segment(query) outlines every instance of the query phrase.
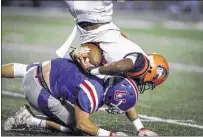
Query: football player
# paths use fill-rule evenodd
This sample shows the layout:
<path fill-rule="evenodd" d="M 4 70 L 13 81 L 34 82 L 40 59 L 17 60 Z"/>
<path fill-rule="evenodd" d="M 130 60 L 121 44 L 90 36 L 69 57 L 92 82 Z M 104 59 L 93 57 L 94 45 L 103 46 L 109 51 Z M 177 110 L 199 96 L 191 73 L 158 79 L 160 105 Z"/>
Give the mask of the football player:
<path fill-rule="evenodd" d="M 157 134 L 145 128 L 144 127 L 137 114 L 134 107 L 138 99 L 138 91 L 136 83 L 131 79 L 120 76 L 114 77 L 109 77 L 103 80 L 91 75 L 86 75 L 72 60 L 63 58 L 59 58 L 41 63 L 34 63 L 29 65 L 14 63 L 2 65 L 2 77 L 7 78 L 14 78 L 19 77 L 23 78 L 23 82 L 22 82 L 26 99 L 32 107 L 48 117 L 73 128 L 79 129 L 91 135 L 104 136 L 117 136 L 126 135 L 126 133 L 109 131 L 98 127 L 94 122 L 89 119 L 90 114 L 96 112 L 105 103 L 108 107 L 107 112 L 114 114 L 116 113 L 125 114 L 139 132 L 139 136 L 156 136 Z M 60 126 L 59 123 L 48 120 L 38 118 L 30 114 L 28 110 L 24 106 L 14 117 L 10 117 L 4 124 L 4 129 L 8 130 L 15 126 L 24 124 L 28 126 L 53 127 L 64 132 L 69 129 L 65 126 Z M 92 60 L 93 57 L 90 53 L 88 59 Z M 93 50 L 95 52 L 100 50 Z"/>
<path fill-rule="evenodd" d="M 74 59 L 78 61 L 85 70 L 94 75 L 100 75 L 98 74 L 109 75 L 113 75 L 117 74 L 121 72 L 127 72 L 129 71 L 134 73 L 134 77 L 138 77 L 146 73 L 150 65 L 148 57 L 144 51 L 140 47 L 134 43 L 123 34 L 121 33 L 119 28 L 112 22 L 113 6 L 112 1 L 66 1 L 68 5 L 70 13 L 74 18 L 78 31 L 80 35 L 81 47 L 72 52 L 71 52 L 70 56 Z M 88 61 L 83 58 L 78 58 L 78 53 L 85 53 L 89 51 L 84 47 L 89 44 L 93 44 L 99 47 L 102 51 L 102 62 L 99 67 L 88 67 Z"/>
<path fill-rule="evenodd" d="M 145 89 L 151 89 L 165 81 L 168 75 L 169 69 L 168 63 L 166 59 L 162 56 L 158 54 L 147 54 L 137 45 L 120 32 L 120 29 L 112 22 L 113 6 L 112 1 L 66 1 L 68 5 L 70 13 L 74 18 L 78 31 L 80 35 L 81 47 L 72 51 L 70 55 L 72 59 L 77 60 L 82 67 L 85 71 L 94 75 L 101 77 L 104 75 L 112 75 L 123 74 L 127 77 L 130 77 L 134 79 L 138 85 L 140 92 L 143 93 Z M 89 52 L 88 45 L 94 45 L 98 46 L 101 50 L 102 54 L 102 62 L 94 66 L 89 65 L 89 61 L 92 61 L 86 58 L 86 56 Z M 160 73 L 156 72 L 161 69 Z M 99 56 L 95 56 L 94 60 L 95 59 Z M 149 87 L 145 88 L 147 84 Z"/>

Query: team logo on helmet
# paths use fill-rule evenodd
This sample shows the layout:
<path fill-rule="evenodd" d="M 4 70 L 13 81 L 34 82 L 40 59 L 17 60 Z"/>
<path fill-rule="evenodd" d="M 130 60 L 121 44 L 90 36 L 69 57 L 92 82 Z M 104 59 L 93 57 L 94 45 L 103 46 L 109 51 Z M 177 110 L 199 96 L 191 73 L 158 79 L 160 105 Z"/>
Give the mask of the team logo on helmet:
<path fill-rule="evenodd" d="M 114 94 L 114 99 L 119 102 L 122 101 L 124 104 L 126 102 L 126 98 L 123 97 L 126 95 L 127 95 L 127 91 L 122 91 L 116 90 Z"/>
<path fill-rule="evenodd" d="M 163 76 L 166 77 L 167 75 L 167 70 L 162 66 L 164 65 L 158 65 L 156 72 L 158 74 L 152 79 L 154 80 L 158 79 Z"/>

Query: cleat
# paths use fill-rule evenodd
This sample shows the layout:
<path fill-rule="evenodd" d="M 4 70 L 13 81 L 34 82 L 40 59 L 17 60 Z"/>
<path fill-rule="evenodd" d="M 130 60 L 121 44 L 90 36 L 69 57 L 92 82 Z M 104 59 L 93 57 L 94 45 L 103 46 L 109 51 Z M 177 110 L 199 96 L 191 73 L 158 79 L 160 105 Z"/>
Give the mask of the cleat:
<path fill-rule="evenodd" d="M 4 123 L 3 127 L 4 131 L 12 130 L 13 126 L 15 123 L 15 119 L 12 117 L 11 117 L 7 119 Z"/>
<path fill-rule="evenodd" d="M 30 121 L 33 116 L 30 112 L 30 110 L 29 106 L 25 105 L 24 106 L 24 107 L 19 110 L 16 114 L 17 115 L 8 118 L 4 123 L 3 129 L 6 131 L 21 127 L 29 127 L 30 123 Z"/>

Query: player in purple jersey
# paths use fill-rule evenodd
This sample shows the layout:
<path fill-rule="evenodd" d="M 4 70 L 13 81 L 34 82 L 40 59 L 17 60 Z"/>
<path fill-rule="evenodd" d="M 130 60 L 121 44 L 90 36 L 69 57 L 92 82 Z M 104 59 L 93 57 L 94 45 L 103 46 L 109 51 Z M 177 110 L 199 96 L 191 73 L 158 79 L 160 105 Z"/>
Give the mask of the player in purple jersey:
<path fill-rule="evenodd" d="M 128 118 L 133 124 L 139 132 L 139 135 L 145 135 L 152 136 L 157 134 L 153 132 L 145 129 L 137 115 L 133 106 L 136 104 L 138 96 L 137 84 L 129 78 L 125 78 L 120 76 L 110 77 L 104 80 L 89 74 L 85 74 L 72 60 L 68 59 L 57 58 L 41 63 L 34 63 L 30 65 L 20 64 L 14 63 L 2 65 L 2 77 L 7 78 L 23 77 L 23 86 L 26 100 L 28 101 L 31 106 L 46 116 L 58 122 L 54 122 L 50 120 L 41 119 L 30 114 L 26 106 L 22 109 L 14 116 L 9 118 L 4 124 L 4 130 L 8 130 L 16 126 L 24 124 L 28 126 L 48 127 L 52 127 L 65 132 L 68 130 L 67 126 L 79 129 L 91 135 L 106 136 L 119 136 L 126 135 L 125 133 L 108 131 L 97 126 L 94 122 L 89 119 L 89 115 L 94 112 L 95 112 L 105 103 L 108 107 L 107 112 L 112 113 L 125 113 Z M 59 122 L 63 124 L 64 126 L 60 125 Z"/>

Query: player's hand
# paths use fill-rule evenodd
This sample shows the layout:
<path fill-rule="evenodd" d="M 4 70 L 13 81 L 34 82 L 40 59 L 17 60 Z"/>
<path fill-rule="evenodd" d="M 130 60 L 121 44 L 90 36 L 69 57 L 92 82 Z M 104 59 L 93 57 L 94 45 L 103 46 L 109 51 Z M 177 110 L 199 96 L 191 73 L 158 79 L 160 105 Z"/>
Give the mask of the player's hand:
<path fill-rule="evenodd" d="M 158 136 L 158 134 L 156 134 L 156 133 L 145 128 L 141 128 L 138 132 L 138 136 Z"/>
<path fill-rule="evenodd" d="M 128 136 L 128 135 L 122 132 L 115 132 L 117 133 L 113 133 L 112 136 Z"/>
<path fill-rule="evenodd" d="M 89 61 L 89 58 L 79 57 L 81 58 L 77 58 L 77 60 L 80 64 L 82 68 L 86 71 L 89 70 L 87 69 L 93 66 Z"/>

